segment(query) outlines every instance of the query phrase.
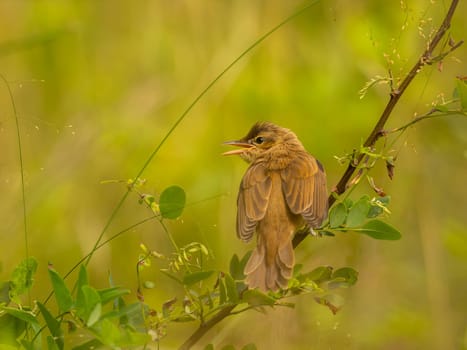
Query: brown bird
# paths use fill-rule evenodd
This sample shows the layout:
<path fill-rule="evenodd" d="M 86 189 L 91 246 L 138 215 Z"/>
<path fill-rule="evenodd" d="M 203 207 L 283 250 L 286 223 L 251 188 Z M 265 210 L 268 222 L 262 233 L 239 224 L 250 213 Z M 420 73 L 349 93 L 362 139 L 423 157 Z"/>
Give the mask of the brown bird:
<path fill-rule="evenodd" d="M 225 144 L 241 147 L 222 154 L 227 155 L 239 155 L 250 164 L 241 182 L 237 200 L 237 236 L 247 243 L 257 231 L 257 245 L 245 267 L 246 282 L 249 288 L 258 288 L 264 291 L 287 287 L 288 281 L 292 276 L 295 258 L 292 243 L 293 236 L 297 229 L 307 224 L 314 235 L 313 228 L 319 228 L 327 214 L 326 174 L 321 163 L 308 153 L 293 132 L 269 122 L 259 122 L 254 125 L 247 135 L 240 140 L 225 142 Z"/>

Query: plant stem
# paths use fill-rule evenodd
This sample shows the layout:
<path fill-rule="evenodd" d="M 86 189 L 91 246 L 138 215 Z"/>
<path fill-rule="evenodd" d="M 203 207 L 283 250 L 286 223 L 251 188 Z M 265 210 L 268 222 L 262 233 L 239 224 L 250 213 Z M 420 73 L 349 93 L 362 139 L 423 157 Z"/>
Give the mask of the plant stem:
<path fill-rule="evenodd" d="M 211 318 L 206 322 L 201 324 L 199 328 L 179 347 L 179 350 L 187 350 L 189 349 L 200 340 L 202 336 L 206 333 L 214 326 L 228 316 L 232 315 L 232 311 L 234 310 L 237 305 L 230 305 L 220 310 L 216 315 Z"/>
<path fill-rule="evenodd" d="M 27 267 L 29 271 L 29 240 L 28 235 L 27 216 L 26 203 L 25 188 L 24 173 L 24 169 L 21 138 L 20 125 L 15 102 L 13 94 L 9 84 L 5 77 L 0 73 L 0 78 L 2 79 L 6 86 L 9 93 L 11 103 L 13 110 L 14 117 L 16 125 L 17 138 L 17 142 L 19 158 L 21 185 L 22 203 L 24 236 L 25 254 L 27 263 Z M 29 304 L 31 304 L 31 298 L 30 289 L 28 289 L 28 296 Z"/>

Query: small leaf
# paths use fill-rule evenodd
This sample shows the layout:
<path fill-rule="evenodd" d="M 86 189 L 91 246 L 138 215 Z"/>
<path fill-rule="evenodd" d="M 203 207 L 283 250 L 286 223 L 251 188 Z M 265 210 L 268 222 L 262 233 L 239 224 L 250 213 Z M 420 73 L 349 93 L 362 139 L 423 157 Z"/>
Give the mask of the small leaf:
<path fill-rule="evenodd" d="M 243 272 L 244 268 L 236 254 L 234 254 L 231 259 L 230 264 L 230 273 L 232 277 L 236 280 L 243 280 L 245 277 Z"/>
<path fill-rule="evenodd" d="M 60 349 L 52 336 L 48 335 L 46 339 L 47 341 L 47 349 L 50 350 L 58 350 Z"/>
<path fill-rule="evenodd" d="M 335 270 L 332 276 L 333 279 L 338 278 L 343 278 L 349 285 L 353 285 L 357 282 L 358 278 L 358 272 L 352 268 L 348 267 L 346 267 Z"/>
<path fill-rule="evenodd" d="M 353 200 L 352 199 L 348 197 L 349 198 L 346 198 L 343 202 L 343 203 L 347 209 L 351 208 L 353 204 Z"/>
<path fill-rule="evenodd" d="M 374 218 L 382 214 L 389 203 L 391 197 L 389 196 L 384 196 L 386 197 L 381 197 L 375 200 L 374 198 L 370 203 L 371 206 L 369 211 L 367 215 L 368 218 Z"/>
<path fill-rule="evenodd" d="M 112 301 L 124 295 L 126 295 L 130 294 L 130 290 L 119 287 L 112 287 L 106 289 L 98 290 L 99 298 L 100 298 L 100 302 L 104 305 L 110 301 Z"/>
<path fill-rule="evenodd" d="M 183 279 L 183 284 L 189 286 L 202 281 L 210 277 L 210 276 L 215 272 L 211 270 L 209 271 L 201 271 L 188 274 L 185 275 Z"/>
<path fill-rule="evenodd" d="M 256 289 L 249 289 L 244 292 L 242 296 L 242 300 L 248 303 L 249 305 L 254 306 L 273 306 L 276 302 L 276 300 L 268 295 Z"/>
<path fill-rule="evenodd" d="M 70 292 L 61 276 L 52 268 L 50 266 L 48 270 L 49 272 L 49 276 L 51 280 L 56 300 L 60 311 L 63 312 L 69 312 L 73 305 L 73 300 Z"/>
<path fill-rule="evenodd" d="M 326 230 L 322 230 L 324 231 L 319 231 L 319 235 L 320 234 L 323 236 L 335 237 L 335 234 L 333 232 Z"/>
<path fill-rule="evenodd" d="M 79 300 L 77 300 L 76 307 L 76 312 L 78 316 L 84 320 L 84 322 L 88 323 L 91 314 L 96 307 L 96 305 L 101 303 L 101 300 L 98 291 L 92 287 L 88 285 L 84 285 L 81 289 L 81 296 Z"/>
<path fill-rule="evenodd" d="M 467 83 L 464 81 L 460 79 L 458 79 L 457 82 L 455 94 L 459 99 L 461 104 L 461 106 L 464 111 L 467 110 Z"/>
<path fill-rule="evenodd" d="M 213 344 L 209 344 L 205 346 L 204 349 L 205 350 L 215 350 L 214 346 Z"/>
<path fill-rule="evenodd" d="M 257 350 L 257 348 L 255 344 L 251 343 L 250 343 L 246 345 L 241 349 L 244 350 Z"/>
<path fill-rule="evenodd" d="M 55 319 L 45 306 L 41 303 L 37 301 L 37 305 L 40 311 L 44 318 L 48 328 L 56 343 L 60 349 L 63 349 L 63 333 L 60 327 L 60 322 Z"/>
<path fill-rule="evenodd" d="M 367 196 L 363 196 L 363 197 L 353 204 L 348 213 L 346 222 L 346 226 L 350 228 L 355 227 L 361 226 L 366 219 L 370 208 L 369 198 Z"/>
<path fill-rule="evenodd" d="M 223 279 L 219 279 L 219 305 L 223 305 L 227 300 L 227 296 L 225 284 Z"/>
<path fill-rule="evenodd" d="M 330 212 L 329 217 L 330 227 L 332 228 L 336 228 L 344 224 L 345 220 L 347 216 L 347 210 L 346 206 L 342 203 L 339 203 L 333 207 Z"/>
<path fill-rule="evenodd" d="M 81 265 L 80 268 L 77 284 L 77 288 L 78 292 L 80 290 L 82 286 L 87 285 L 89 284 L 88 280 L 87 271 L 85 265 Z"/>
<path fill-rule="evenodd" d="M 39 331 L 41 327 L 35 315 L 31 312 L 26 311 L 24 310 L 11 307 L 2 307 L 1 310 L 18 319 L 24 321 L 31 326 L 31 327 L 35 332 Z"/>
<path fill-rule="evenodd" d="M 238 303 L 239 299 L 239 297 L 235 281 L 233 279 L 229 274 L 225 274 L 224 278 L 228 300 L 230 302 L 234 303 Z"/>
<path fill-rule="evenodd" d="M 309 279 L 313 281 L 317 284 L 319 284 L 330 279 L 332 274 L 333 268 L 330 266 L 320 266 L 311 271 L 306 274 L 303 275 L 304 279 Z"/>
<path fill-rule="evenodd" d="M 163 191 L 160 196 L 159 204 L 161 216 L 168 219 L 175 219 L 179 217 L 182 213 L 185 205 L 186 199 L 185 191 L 181 187 L 177 186 L 170 186 Z"/>
<path fill-rule="evenodd" d="M 102 305 L 101 303 L 97 303 L 91 311 L 88 318 L 86 322 L 86 326 L 90 327 L 94 325 L 100 319 L 102 312 Z"/>
<path fill-rule="evenodd" d="M 377 217 L 383 213 L 383 208 L 379 206 L 375 205 L 371 205 L 371 206 L 368 212 L 367 217 L 368 218 L 373 218 Z"/>
<path fill-rule="evenodd" d="M 21 261 L 18 265 L 14 270 L 11 276 L 11 282 L 10 291 L 12 298 L 23 294 L 30 289 L 34 281 L 33 277 L 37 269 L 38 264 L 35 258 L 30 257 Z"/>
<path fill-rule="evenodd" d="M 360 233 L 365 234 L 375 239 L 386 240 L 397 240 L 401 238 L 401 234 L 398 230 L 386 223 L 379 220 L 371 220 L 364 225 L 360 228 L 354 228 L 353 231 Z"/>
<path fill-rule="evenodd" d="M 2 312 L 0 316 L 0 349 L 13 350 L 20 349 L 17 339 L 25 339 L 25 331 L 27 328 L 27 322 L 17 318 L 7 313 Z M 28 347 L 31 349 L 31 346 Z"/>

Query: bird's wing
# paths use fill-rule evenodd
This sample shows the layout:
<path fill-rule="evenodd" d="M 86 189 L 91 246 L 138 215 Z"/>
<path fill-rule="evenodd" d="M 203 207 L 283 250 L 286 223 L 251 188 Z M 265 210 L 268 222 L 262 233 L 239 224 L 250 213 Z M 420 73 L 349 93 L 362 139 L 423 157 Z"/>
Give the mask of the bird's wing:
<path fill-rule="evenodd" d="M 266 168 L 260 163 L 251 165 L 243 177 L 237 199 L 237 231 L 238 237 L 244 241 L 248 241 L 252 238 L 255 231 L 257 222 L 261 220 L 265 215 L 271 190 L 271 179 L 267 172 Z"/>
<path fill-rule="evenodd" d="M 301 214 L 308 224 L 313 228 L 319 227 L 327 216 L 327 200 L 326 177 L 325 172 L 321 164 L 316 159 L 306 152 L 297 155 L 296 159 L 291 162 L 288 167 L 281 172 L 283 194 L 290 209 L 295 214 Z"/>

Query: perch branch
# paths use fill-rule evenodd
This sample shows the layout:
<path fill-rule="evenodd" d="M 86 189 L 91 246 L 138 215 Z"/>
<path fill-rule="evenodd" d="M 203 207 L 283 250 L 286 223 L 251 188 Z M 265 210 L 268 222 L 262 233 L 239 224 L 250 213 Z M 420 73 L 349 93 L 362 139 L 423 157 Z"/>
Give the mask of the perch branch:
<path fill-rule="evenodd" d="M 228 316 L 232 315 L 232 312 L 237 305 L 230 305 L 223 308 L 214 316 L 204 323 L 200 325 L 200 327 L 180 346 L 179 350 L 187 350 L 191 348 L 197 341 L 215 325 L 221 321 Z"/>
<path fill-rule="evenodd" d="M 449 8 L 443 21 L 425 50 L 397 88 L 392 89 L 389 100 L 379 119 L 363 145 L 365 147 L 372 147 L 376 142 L 384 133 L 383 129 L 394 108 L 407 88 L 424 66 L 429 65 L 433 62 L 432 56 L 435 49 L 451 26 L 451 21 L 459 1 L 457 0 L 452 0 Z M 359 154 L 355 160 L 350 162 L 346 170 L 328 199 L 329 207 L 336 201 L 337 196 L 345 192 L 352 176 L 364 158 L 364 154 Z M 309 234 L 309 229 L 296 232 L 293 242 L 294 247 L 301 243 Z M 462 43 L 462 41 L 451 47 L 448 53 L 459 47 Z M 444 54 L 438 57 L 444 57 Z"/>

